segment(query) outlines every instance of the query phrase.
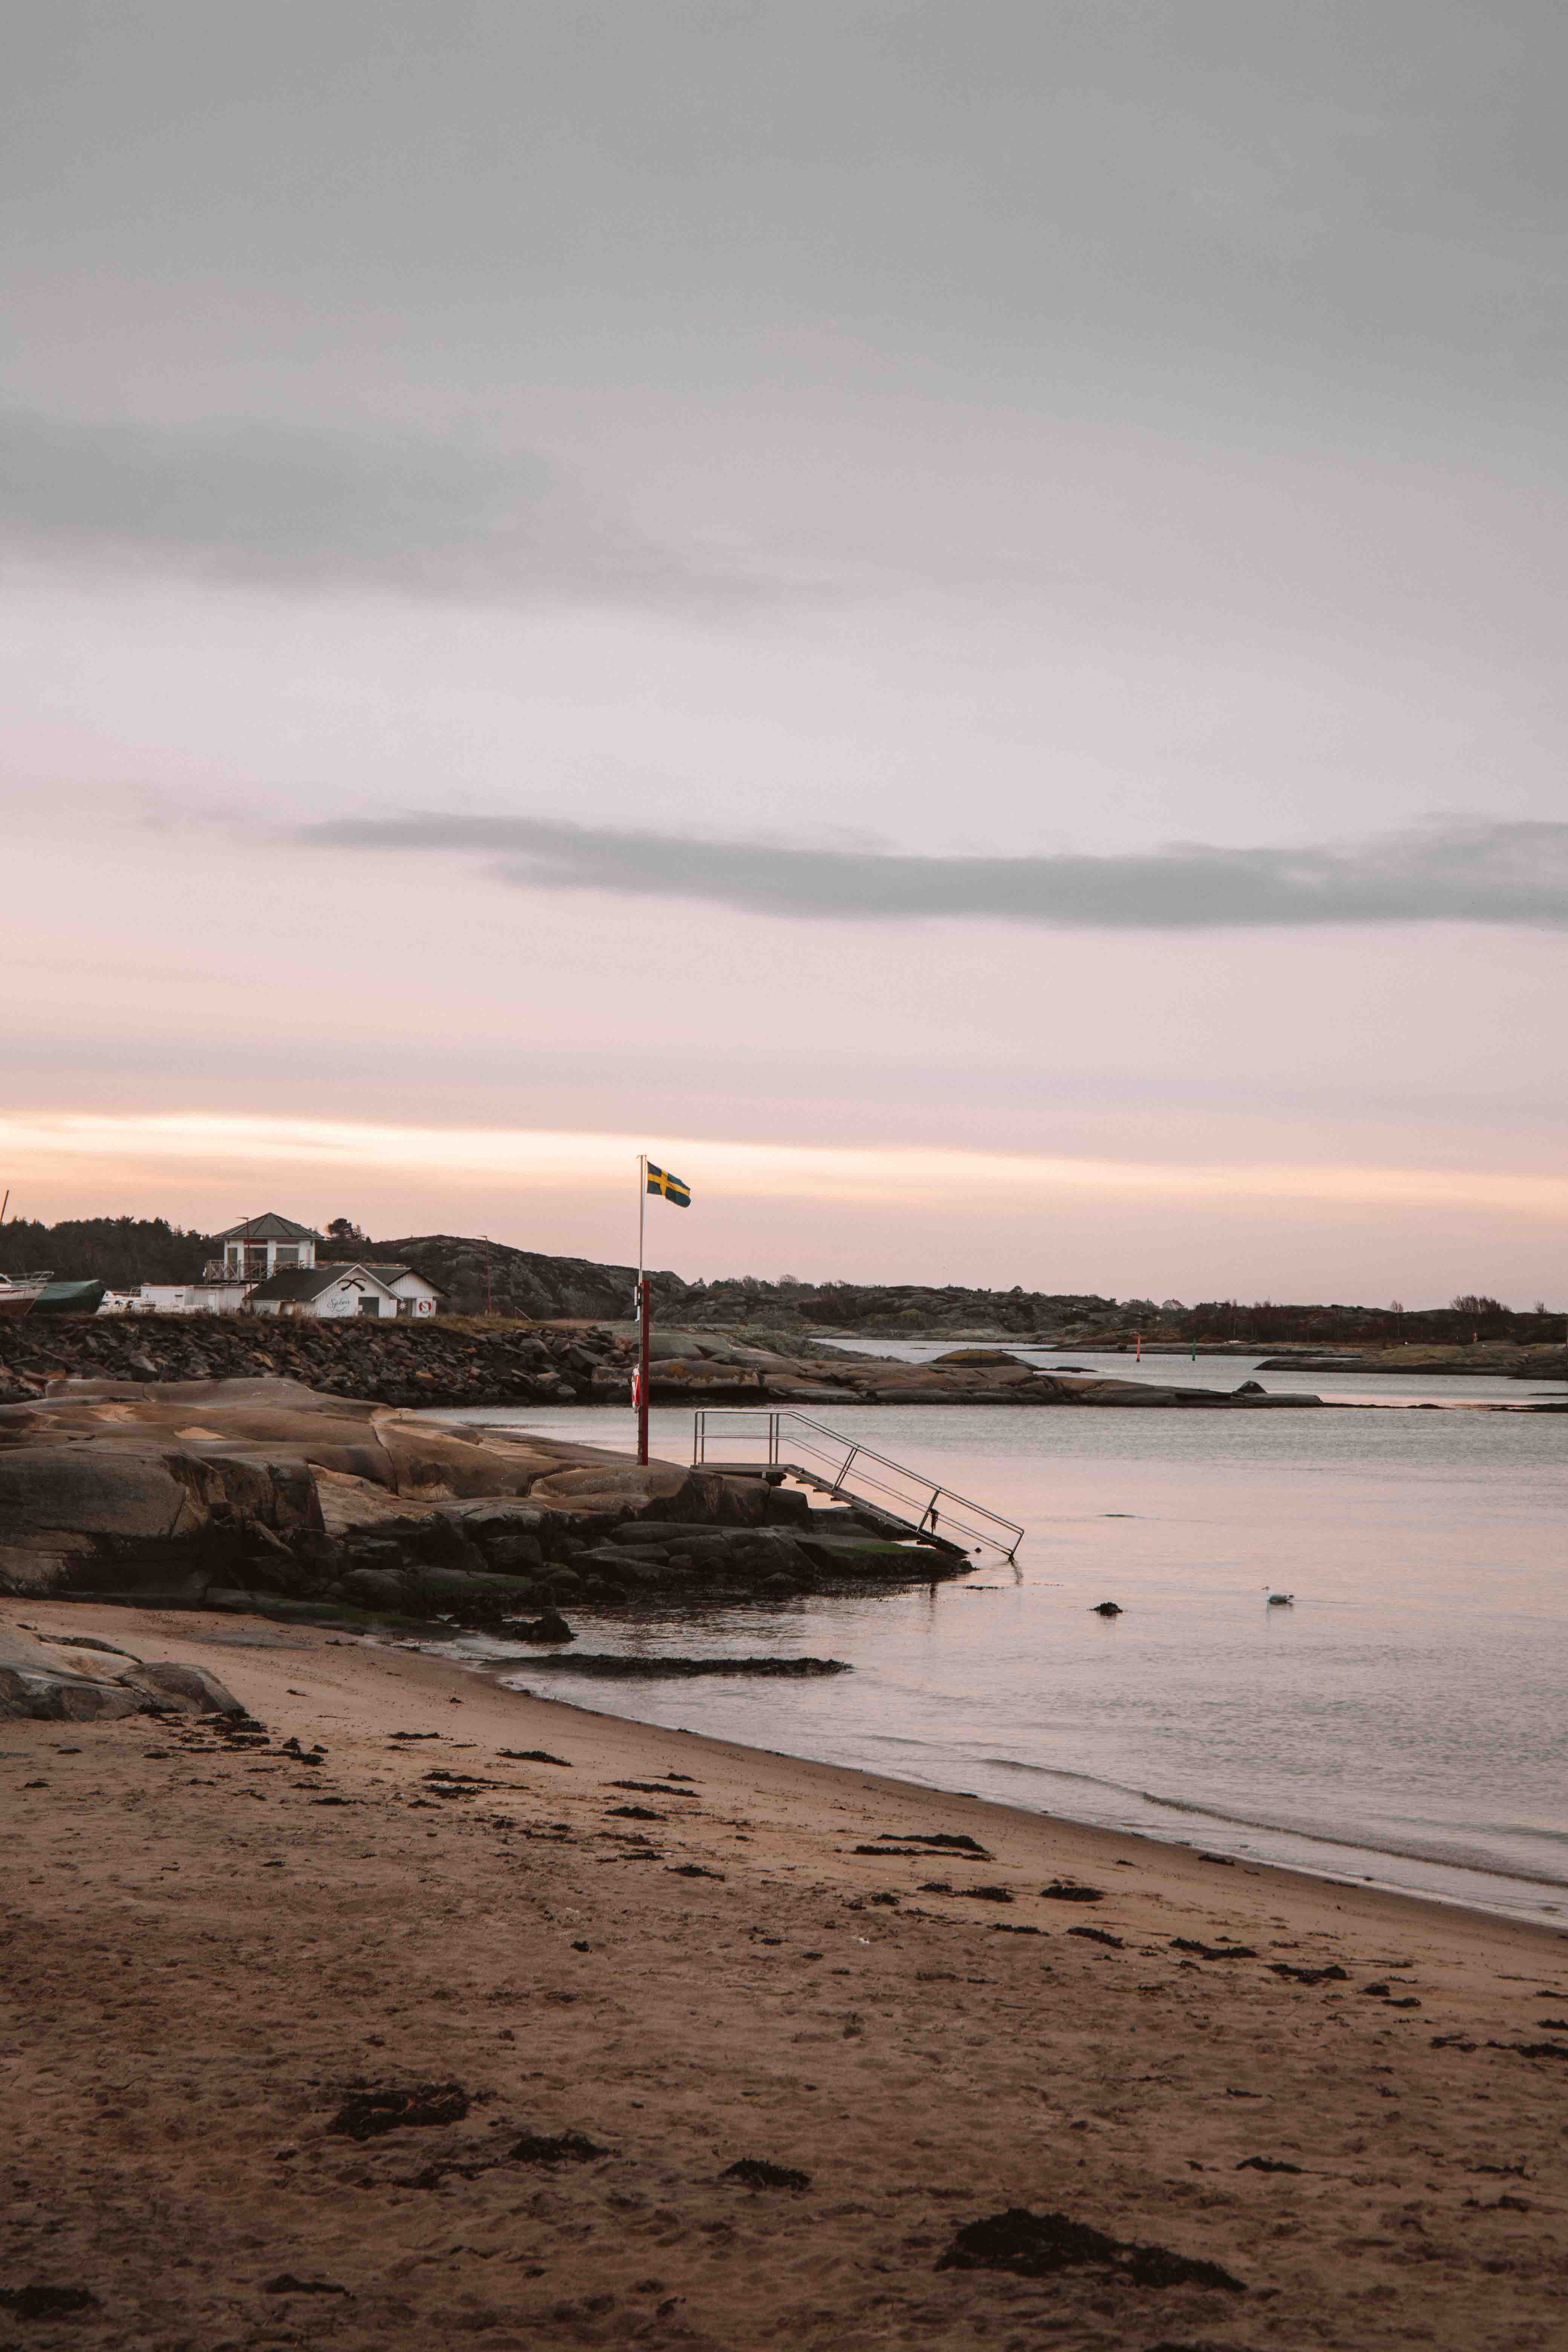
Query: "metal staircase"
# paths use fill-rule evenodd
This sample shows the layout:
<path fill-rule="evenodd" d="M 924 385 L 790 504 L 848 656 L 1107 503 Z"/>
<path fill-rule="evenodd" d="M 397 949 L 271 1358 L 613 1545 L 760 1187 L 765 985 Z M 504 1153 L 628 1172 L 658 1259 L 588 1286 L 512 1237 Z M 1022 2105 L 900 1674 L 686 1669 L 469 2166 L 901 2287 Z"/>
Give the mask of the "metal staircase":
<path fill-rule="evenodd" d="M 759 1408 L 702 1408 L 694 1413 L 693 1465 L 749 1475 L 787 1475 L 836 1500 L 858 1500 L 912 1534 L 928 1533 L 994 1549 L 1013 1562 L 1025 1528 L 797 1411 Z M 752 1449 L 747 1458 L 738 1458 L 722 1449 L 743 1444 Z"/>

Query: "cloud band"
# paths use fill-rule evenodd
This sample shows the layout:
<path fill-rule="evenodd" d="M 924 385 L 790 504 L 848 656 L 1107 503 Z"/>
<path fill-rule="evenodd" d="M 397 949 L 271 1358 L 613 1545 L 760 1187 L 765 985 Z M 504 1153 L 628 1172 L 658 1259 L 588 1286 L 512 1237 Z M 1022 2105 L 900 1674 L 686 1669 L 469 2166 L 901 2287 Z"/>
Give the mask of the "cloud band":
<path fill-rule="evenodd" d="M 873 850 L 784 846 L 582 825 L 543 817 L 418 814 L 335 820 L 301 828 L 294 838 L 311 847 L 478 856 L 492 878 L 513 887 L 700 901 L 764 914 L 847 920 L 986 919 L 1041 927 L 1179 930 L 1450 922 L 1497 924 L 1554 930 L 1568 929 L 1568 823 L 1458 821 L 1347 844 L 1241 848 L 1176 843 L 1143 854 L 928 857 Z"/>

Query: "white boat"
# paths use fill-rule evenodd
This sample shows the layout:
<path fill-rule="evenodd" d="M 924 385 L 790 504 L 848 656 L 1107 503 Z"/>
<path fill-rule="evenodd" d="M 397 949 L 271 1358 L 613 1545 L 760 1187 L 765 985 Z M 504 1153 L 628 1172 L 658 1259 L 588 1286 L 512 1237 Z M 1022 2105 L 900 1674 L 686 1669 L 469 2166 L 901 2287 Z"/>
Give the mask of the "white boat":
<path fill-rule="evenodd" d="M 10 1276 L 0 1275 L 0 1318 L 19 1318 L 28 1313 L 52 1278 L 51 1271 L 45 1271 Z"/>

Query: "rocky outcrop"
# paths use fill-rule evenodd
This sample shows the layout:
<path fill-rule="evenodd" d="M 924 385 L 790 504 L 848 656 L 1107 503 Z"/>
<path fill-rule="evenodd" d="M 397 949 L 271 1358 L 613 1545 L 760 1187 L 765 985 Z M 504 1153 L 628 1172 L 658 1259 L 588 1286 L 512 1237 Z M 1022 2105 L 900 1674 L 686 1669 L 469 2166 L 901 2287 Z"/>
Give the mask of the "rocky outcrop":
<path fill-rule="evenodd" d="M 933 1537 L 890 1541 L 889 1525 L 858 1506 L 811 1512 L 803 1491 L 780 1492 L 780 1475 L 721 1475 L 521 1431 L 452 1426 L 312 1391 L 287 1380 L 259 1378 L 226 1382 L 59 1382 L 47 1396 L 0 1408 L 0 1590 L 70 1597 L 91 1594 L 308 1612 L 321 1609 L 501 1627 L 536 1624 L 571 1601 L 635 1605 L 682 1597 L 717 1605 L 867 1578 L 900 1582 L 954 1572 L 964 1555 Z"/>
<path fill-rule="evenodd" d="M 548 1255 L 471 1237 L 431 1234 L 356 1244 L 358 1254 L 388 1262 L 412 1264 L 445 1291 L 454 1312 L 471 1317 L 494 1316 L 543 1321 L 558 1319 L 614 1320 L 633 1312 L 637 1268 Z M 655 1313 L 661 1318 L 679 1313 L 695 1288 L 672 1273 L 649 1275 Z M 320 1255 L 349 1256 L 347 1245 Z"/>
<path fill-rule="evenodd" d="M 147 1663 L 98 1638 L 39 1640 L 27 1630 L 0 1618 L 0 1718 L 87 1722 L 141 1715 L 195 1713 L 240 1724 L 248 1720 L 245 1706 L 205 1668 L 173 1663 Z"/>

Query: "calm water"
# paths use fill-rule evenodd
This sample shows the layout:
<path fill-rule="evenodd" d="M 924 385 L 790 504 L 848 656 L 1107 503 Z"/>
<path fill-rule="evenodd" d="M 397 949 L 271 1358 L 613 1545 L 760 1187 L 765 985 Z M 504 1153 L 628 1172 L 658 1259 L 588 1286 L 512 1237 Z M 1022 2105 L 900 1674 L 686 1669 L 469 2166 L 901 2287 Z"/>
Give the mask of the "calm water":
<path fill-rule="evenodd" d="M 652 1628 L 596 1610 L 574 1611 L 585 1646 L 647 1652 L 833 1654 L 858 1671 L 819 1683 L 703 1682 L 614 1688 L 510 1667 L 505 1679 L 587 1706 L 1201 1845 L 1538 1916 L 1568 1916 L 1568 1419 L 1458 1411 L 1243 1413 L 837 1406 L 821 1413 L 835 1427 L 1026 1524 L 1017 1569 L 984 1561 L 965 1580 L 886 1598 L 787 1601 Z M 629 1413 L 534 1408 L 465 1415 L 628 1445 Z M 691 1412 L 653 1413 L 655 1452 L 689 1458 Z M 453 1644 L 460 1655 L 498 1664 L 502 1645 L 474 1636 Z M 1244 1361 L 1188 1368 L 1215 1385 L 1250 1376 Z M 1523 1382 L 1476 1383 L 1516 1400 L 1531 1392 Z M 1293 1607 L 1268 1609 L 1266 1589 L 1294 1592 Z M 1106 1598 L 1127 1612 L 1109 1623 L 1091 1612 Z M 1167 1380 L 1180 1359 L 1146 1367 Z"/>

